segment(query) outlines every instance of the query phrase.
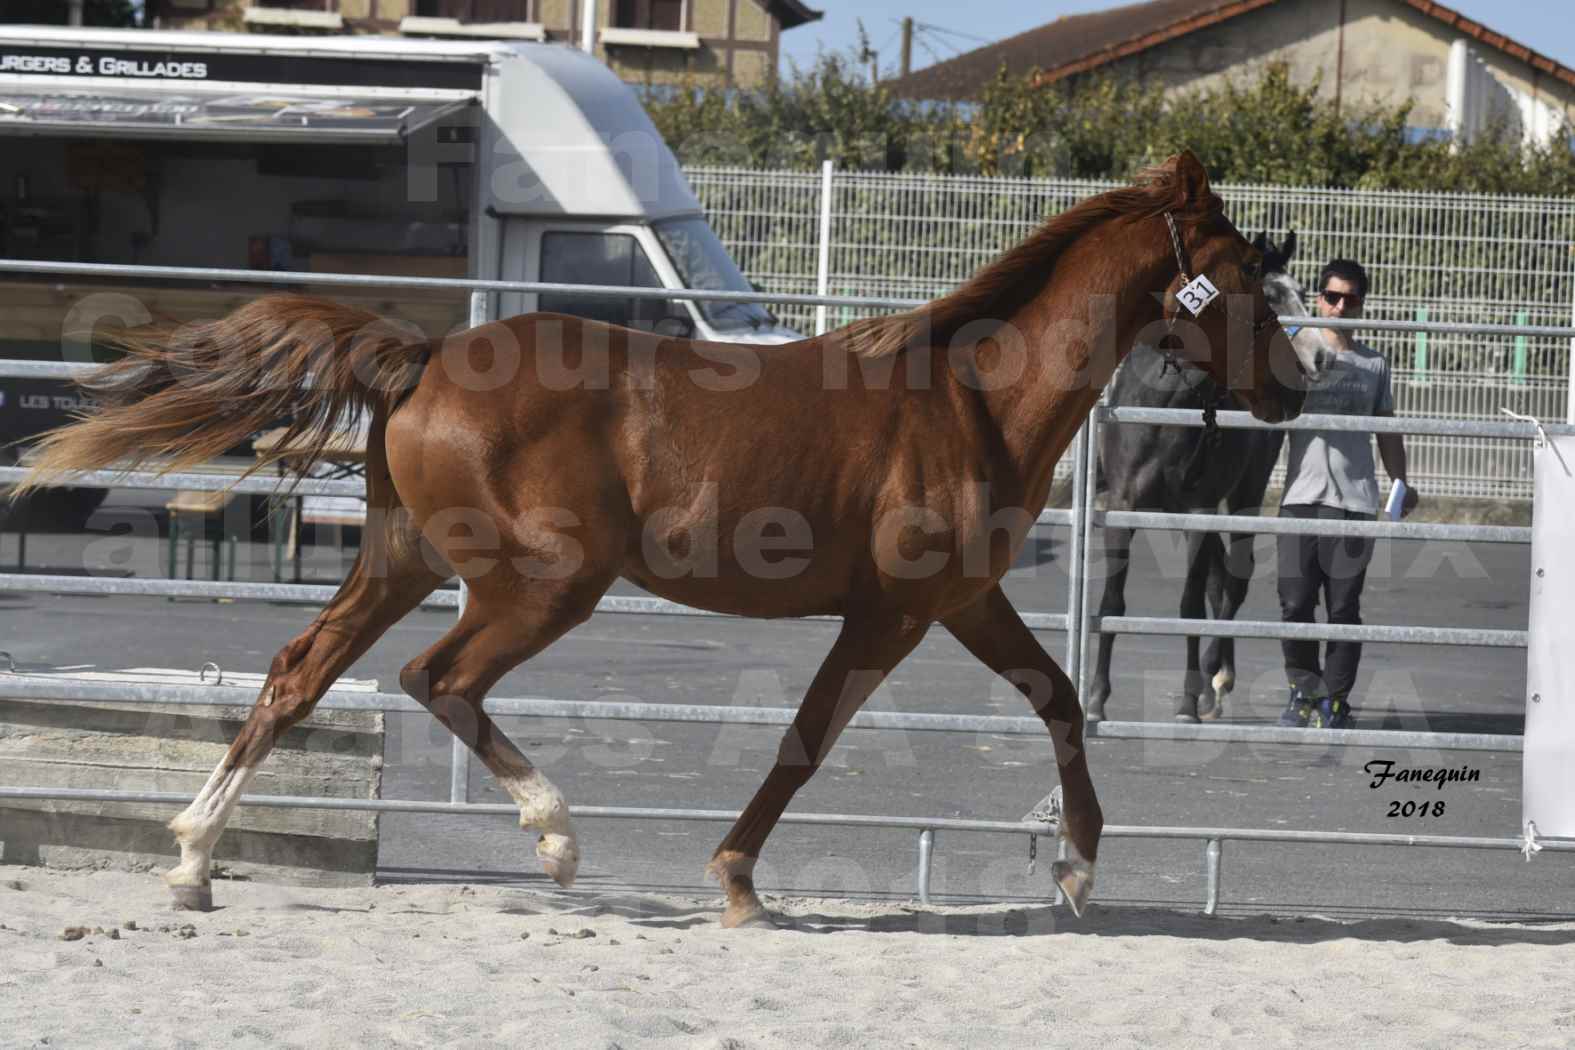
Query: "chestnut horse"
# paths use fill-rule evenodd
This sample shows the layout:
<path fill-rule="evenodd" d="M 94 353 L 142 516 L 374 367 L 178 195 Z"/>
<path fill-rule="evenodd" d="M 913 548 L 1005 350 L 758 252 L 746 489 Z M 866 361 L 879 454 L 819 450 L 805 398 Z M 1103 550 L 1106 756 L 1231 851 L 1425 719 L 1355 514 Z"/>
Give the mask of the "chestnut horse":
<path fill-rule="evenodd" d="M 1053 873 L 1078 915 L 1089 897 L 1103 821 L 1083 748 L 1083 716 L 1073 685 L 1013 610 L 998 583 L 1049 494 L 1054 466 L 1132 342 L 1172 334 L 1190 358 L 1270 423 L 1297 415 L 1302 398 L 1299 368 L 1261 293 L 1257 254 L 1227 219 L 1199 161 L 1186 153 L 1056 217 L 949 295 L 908 313 L 861 321 L 824 337 L 770 349 L 673 339 L 551 313 L 523 315 L 429 342 L 392 330 L 372 315 L 324 300 L 266 296 L 213 323 L 117 336 L 126 356 L 93 372 L 94 414 L 47 437 L 30 485 L 79 470 L 160 459 L 162 470 L 200 462 L 288 415 L 291 443 L 320 450 L 346 418 L 368 412 L 368 527 L 350 575 L 310 626 L 278 652 L 248 720 L 195 801 L 171 822 L 182 859 L 165 877 L 181 907 L 211 907 L 210 854 L 233 808 L 275 742 L 374 641 L 453 574 L 465 580 L 470 598 L 454 627 L 401 671 L 400 686 L 471 747 L 515 800 L 547 874 L 568 886 L 580 859 L 566 799 L 483 712 L 483 696 L 506 673 L 585 620 L 620 576 L 664 598 L 715 612 L 757 617 L 841 616 L 841 631 L 807 691 L 770 773 L 717 849 L 707 869 L 726 891 L 723 925 L 770 924 L 751 877 L 766 837 L 861 704 L 937 622 L 1025 695 L 1054 737 L 1070 856 Z M 1222 294 L 1193 320 L 1179 311 L 1190 274 L 1205 275 Z"/>

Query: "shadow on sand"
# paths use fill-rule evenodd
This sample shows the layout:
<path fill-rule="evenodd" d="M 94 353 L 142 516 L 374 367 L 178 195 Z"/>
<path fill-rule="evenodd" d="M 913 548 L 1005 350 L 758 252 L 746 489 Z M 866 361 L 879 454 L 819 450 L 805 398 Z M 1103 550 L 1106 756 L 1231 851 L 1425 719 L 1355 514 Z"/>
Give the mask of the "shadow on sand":
<path fill-rule="evenodd" d="M 1349 920 L 1316 915 L 1295 916 L 1249 915 L 1208 917 L 1198 912 L 1148 906 L 1094 904 L 1081 920 L 1063 907 L 1040 905 L 934 905 L 927 907 L 894 901 L 851 901 L 798 898 L 777 899 L 765 897 L 779 932 L 900 934 L 905 933 L 974 937 L 1018 937 L 1051 935 L 1067 937 L 1168 937 L 1202 941 L 1248 940 L 1305 944 L 1342 940 L 1395 943 L 1441 941 L 1464 946 L 1527 945 L 1555 946 L 1575 943 L 1575 922 L 1504 922 L 1469 919 L 1394 917 Z M 597 893 L 543 892 L 530 889 L 508 899 L 500 912 L 512 914 L 556 914 L 586 918 L 616 915 L 636 928 L 703 929 L 717 926 L 722 904 L 721 897 L 690 897 L 634 892 Z"/>

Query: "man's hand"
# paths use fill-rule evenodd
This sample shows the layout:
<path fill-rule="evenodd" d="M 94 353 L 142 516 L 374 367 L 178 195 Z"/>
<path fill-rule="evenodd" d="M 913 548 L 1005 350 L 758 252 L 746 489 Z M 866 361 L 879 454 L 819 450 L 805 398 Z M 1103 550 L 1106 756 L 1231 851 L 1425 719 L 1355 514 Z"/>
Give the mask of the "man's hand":
<path fill-rule="evenodd" d="M 1407 481 L 1405 494 L 1403 498 L 1400 517 L 1403 519 L 1411 513 L 1418 505 L 1420 501 L 1418 491 Z"/>

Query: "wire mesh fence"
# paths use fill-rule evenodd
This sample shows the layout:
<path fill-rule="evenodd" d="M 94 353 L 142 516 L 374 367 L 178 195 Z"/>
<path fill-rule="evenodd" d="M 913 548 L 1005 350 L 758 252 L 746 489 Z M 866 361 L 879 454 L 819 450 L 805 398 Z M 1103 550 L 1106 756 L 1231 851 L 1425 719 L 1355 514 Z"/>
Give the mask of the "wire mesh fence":
<path fill-rule="evenodd" d="M 1564 325 L 1575 316 L 1575 199 L 1226 185 L 1217 187 L 1238 227 L 1250 235 L 1264 229 L 1279 241 L 1294 229 L 1299 244 L 1289 269 L 1308 288 L 1315 288 L 1320 266 L 1333 257 L 1353 258 L 1366 265 L 1374 283 L 1366 314 L 1379 319 Z M 1033 230 L 1043 219 L 1116 184 L 1096 181 L 847 172 L 833 174 L 828 293 L 926 299 L 943 293 Z M 1501 407 L 1546 421 L 1563 421 L 1569 392 L 1570 341 L 1554 337 L 1373 333 L 1365 340 L 1388 357 L 1393 369 L 1397 414 L 1468 419 L 1500 418 Z M 717 231 L 752 280 L 767 292 L 812 293 L 816 290 L 821 173 L 692 167 L 685 172 Z M 1531 499 L 1532 453 L 1522 442 L 1414 437 L 1408 441 L 1411 479 L 1432 495 L 1515 500 Z M 784 320 L 806 331 L 814 326 L 811 307 L 784 307 Z M 830 310 L 833 328 L 869 311 L 851 307 Z"/>

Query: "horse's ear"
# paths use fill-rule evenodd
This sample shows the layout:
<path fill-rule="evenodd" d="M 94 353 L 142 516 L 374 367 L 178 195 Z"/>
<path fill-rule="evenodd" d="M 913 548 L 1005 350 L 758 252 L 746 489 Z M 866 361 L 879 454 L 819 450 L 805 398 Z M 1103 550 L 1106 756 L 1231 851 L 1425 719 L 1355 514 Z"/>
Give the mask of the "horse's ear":
<path fill-rule="evenodd" d="M 1281 249 L 1281 253 L 1284 259 L 1287 263 L 1295 255 L 1297 240 L 1297 236 L 1295 230 L 1289 231 L 1286 239 Z"/>
<path fill-rule="evenodd" d="M 1176 171 L 1179 191 L 1184 199 L 1190 203 L 1201 204 L 1207 200 L 1211 192 L 1207 173 L 1202 163 L 1190 150 L 1184 150 L 1176 159 Z"/>
<path fill-rule="evenodd" d="M 1266 254 L 1268 251 L 1268 243 L 1266 231 L 1261 231 L 1250 241 L 1253 248 L 1261 254 Z"/>

